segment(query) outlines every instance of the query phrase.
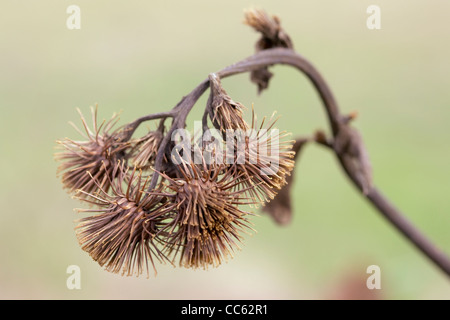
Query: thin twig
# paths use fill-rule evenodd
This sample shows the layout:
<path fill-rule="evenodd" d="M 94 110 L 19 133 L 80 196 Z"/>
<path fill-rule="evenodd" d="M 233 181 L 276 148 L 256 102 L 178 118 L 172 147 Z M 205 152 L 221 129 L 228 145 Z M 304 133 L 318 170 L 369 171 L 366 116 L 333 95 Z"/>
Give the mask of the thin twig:
<path fill-rule="evenodd" d="M 147 115 L 139 118 L 132 122 L 128 124 L 124 127 L 123 131 L 125 134 L 124 138 L 123 136 L 123 141 L 128 141 L 132 136 L 136 130 L 139 126 L 141 124 L 146 121 L 158 119 L 162 119 L 163 120 L 169 117 L 174 117 L 175 114 L 173 110 L 170 111 L 152 114 Z"/>

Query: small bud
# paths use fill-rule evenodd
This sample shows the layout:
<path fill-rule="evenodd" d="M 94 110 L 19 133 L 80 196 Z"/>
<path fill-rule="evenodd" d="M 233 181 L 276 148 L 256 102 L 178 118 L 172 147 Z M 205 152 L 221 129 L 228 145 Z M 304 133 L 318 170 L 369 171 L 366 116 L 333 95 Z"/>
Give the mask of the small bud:
<path fill-rule="evenodd" d="M 243 111 L 244 107 L 242 104 L 231 99 L 222 86 L 219 77 L 214 74 L 209 74 L 211 93 L 208 106 L 210 113 L 210 117 L 215 127 L 223 132 L 227 130 L 248 130 L 248 125 L 243 118 Z"/>

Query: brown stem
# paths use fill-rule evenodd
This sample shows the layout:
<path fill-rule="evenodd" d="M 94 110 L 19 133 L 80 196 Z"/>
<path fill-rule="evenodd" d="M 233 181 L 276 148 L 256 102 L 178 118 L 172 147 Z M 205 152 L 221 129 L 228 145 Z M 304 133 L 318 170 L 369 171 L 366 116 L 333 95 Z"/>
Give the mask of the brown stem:
<path fill-rule="evenodd" d="M 171 111 L 152 114 L 145 116 L 139 118 L 125 126 L 124 130 L 125 134 L 124 138 L 123 139 L 124 141 L 128 141 L 132 136 L 136 130 L 139 126 L 141 124 L 146 121 L 158 119 L 165 119 L 168 117 L 173 117 L 175 113 L 174 113 L 172 109 Z"/>
<path fill-rule="evenodd" d="M 404 214 L 391 204 L 389 200 L 376 188 L 372 187 L 369 192 L 365 194 L 356 179 L 355 174 L 349 167 L 344 164 L 341 157 L 337 156 L 344 171 L 349 178 L 366 199 L 377 209 L 380 214 L 400 232 L 417 248 L 426 256 L 438 267 L 446 274 L 450 277 L 450 261 L 443 251 L 438 248 L 425 236 L 406 218 Z M 333 150 L 334 150 L 332 145 L 325 142 L 317 141 L 322 145 Z"/>
<path fill-rule="evenodd" d="M 389 202 L 376 188 L 372 188 L 367 197 L 373 206 L 377 208 L 379 212 L 405 236 L 409 240 L 421 251 L 449 276 L 450 274 L 450 262 L 447 256 L 432 243 L 418 230 L 412 225 L 410 221 L 406 219 L 404 215 Z"/>
<path fill-rule="evenodd" d="M 281 48 L 274 48 L 261 51 L 246 59 L 224 69 L 217 73 L 222 78 L 241 73 L 248 72 L 277 64 L 284 64 L 292 66 L 305 74 L 312 82 L 320 96 L 324 104 L 332 131 L 335 136 L 337 133 L 340 120 L 340 115 L 337 103 L 329 87 L 321 75 L 310 62 L 291 49 Z"/>
<path fill-rule="evenodd" d="M 171 127 L 163 139 L 158 150 L 155 160 L 155 172 L 152 177 L 150 184 L 148 188 L 149 191 L 153 190 L 156 186 L 158 181 L 159 175 L 162 165 L 167 146 L 172 138 L 172 135 L 175 130 L 180 128 L 184 128 L 187 116 L 195 103 L 207 89 L 209 86 L 209 80 L 205 80 L 199 85 L 189 94 L 182 99 L 171 111 L 175 114 L 173 122 Z"/>
<path fill-rule="evenodd" d="M 325 108 L 334 138 L 342 139 L 342 135 L 348 130 L 344 130 L 348 124 L 344 121 L 345 117 L 341 115 L 336 101 L 328 85 L 311 63 L 291 49 L 275 48 L 261 51 L 248 58 L 230 66 L 216 73 L 221 78 L 243 73 L 278 64 L 283 64 L 295 67 L 309 78 L 320 96 Z M 334 151 L 343 169 L 349 178 L 378 211 L 398 230 L 443 271 L 450 276 L 450 261 L 446 255 L 438 249 L 407 220 L 402 213 L 392 206 L 378 190 L 372 187 L 364 189 L 358 177 L 360 174 L 349 159 L 349 154 L 344 150 L 339 151 L 329 143 L 330 149 Z M 184 128 L 187 115 L 197 101 L 210 85 L 207 78 L 189 94 L 182 99 L 170 113 L 174 118 L 172 126 L 165 137 L 158 152 L 155 163 L 156 170 L 160 170 L 166 147 L 175 129 Z M 154 173 L 149 190 L 155 189 L 158 178 L 158 172 Z"/>

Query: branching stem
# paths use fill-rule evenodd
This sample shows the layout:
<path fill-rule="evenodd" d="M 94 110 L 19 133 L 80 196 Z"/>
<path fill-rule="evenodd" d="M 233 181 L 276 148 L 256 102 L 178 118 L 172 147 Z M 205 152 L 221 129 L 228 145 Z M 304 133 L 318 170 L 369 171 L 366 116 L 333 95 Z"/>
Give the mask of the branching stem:
<path fill-rule="evenodd" d="M 328 85 L 311 63 L 291 49 L 281 48 L 274 48 L 261 51 L 235 64 L 231 65 L 216 73 L 221 79 L 238 74 L 249 72 L 265 67 L 281 64 L 294 67 L 307 76 L 315 87 L 324 105 L 333 137 L 334 142 L 348 131 L 342 129 L 349 126 L 345 116 L 340 113 L 337 103 Z M 450 277 L 450 260 L 442 251 L 438 249 L 410 223 L 400 211 L 390 204 L 388 200 L 375 188 L 364 189 L 358 177 L 359 172 L 346 160 L 347 153 L 334 147 L 333 143 L 328 146 L 336 155 L 344 171 L 348 177 L 362 193 L 365 198 L 399 231 L 443 271 Z M 155 171 L 148 189 L 153 190 L 157 184 L 166 148 L 172 137 L 172 133 L 177 129 L 185 127 L 186 118 L 196 102 L 209 87 L 209 79 L 205 79 L 190 93 L 186 96 L 169 112 L 151 115 L 138 119 L 129 125 L 133 133 L 139 124 L 145 121 L 153 119 L 172 117 L 173 121 L 159 148 L 155 162 Z M 203 121 L 204 130 L 206 122 L 207 111 L 206 109 Z"/>

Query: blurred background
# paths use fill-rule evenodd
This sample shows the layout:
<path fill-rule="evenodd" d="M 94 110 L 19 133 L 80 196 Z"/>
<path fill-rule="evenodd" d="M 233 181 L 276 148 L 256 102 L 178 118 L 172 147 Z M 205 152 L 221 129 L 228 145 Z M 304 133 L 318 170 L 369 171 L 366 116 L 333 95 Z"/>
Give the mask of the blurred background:
<path fill-rule="evenodd" d="M 122 111 L 121 125 L 145 114 L 168 110 L 209 74 L 252 54 L 258 35 L 243 23 L 243 9 L 256 6 L 279 16 L 297 51 L 311 61 L 327 80 L 344 112 L 359 111 L 354 125 L 361 131 L 371 156 L 375 183 L 410 220 L 450 255 L 450 172 L 448 168 L 450 161 L 450 2 L 441 0 L 429 5 L 425 0 L 369 1 L 354 0 L 292 1 L 235 0 L 225 1 L 121 1 L 53 0 L 31 1 L 3 0 L 0 12 L 0 140 L 1 150 L 0 211 L 0 299 L 338 299 L 366 298 L 389 299 L 450 299 L 449 279 L 389 225 L 350 185 L 330 152 L 313 144 L 306 147 L 296 168 L 294 215 L 291 225 L 279 227 L 265 214 L 252 219 L 258 233 L 246 237 L 242 250 L 220 267 L 207 270 L 188 270 L 161 264 L 156 277 L 127 278 L 104 271 L 78 245 L 73 229 L 78 216 L 73 210 L 79 203 L 64 192 L 56 175 L 55 140 L 67 137 L 80 138 L 67 121 L 79 123 L 76 106 L 88 115 L 89 107 L 99 103 L 99 119 L 107 119 L 115 112 Z M 225 79 L 223 85 L 233 98 L 249 107 L 253 102 L 259 115 L 270 115 L 276 109 L 281 116 L 277 126 L 299 135 L 308 135 L 318 128 L 327 128 L 325 114 L 317 95 L 306 78 L 288 67 L 276 66 L 269 90 L 258 96 L 247 74 Z M 381 290 L 368 292 L 366 268 L 374 264 L 381 268 Z M 66 8 L 73 3 L 81 8 L 81 30 L 68 30 Z M 373 3 L 381 8 L 381 30 L 368 30 L 366 8 Z M 81 290 L 69 290 L 66 285 L 68 265 L 78 265 L 81 271 Z M 194 108 L 189 121 L 200 120 L 207 95 Z"/>

